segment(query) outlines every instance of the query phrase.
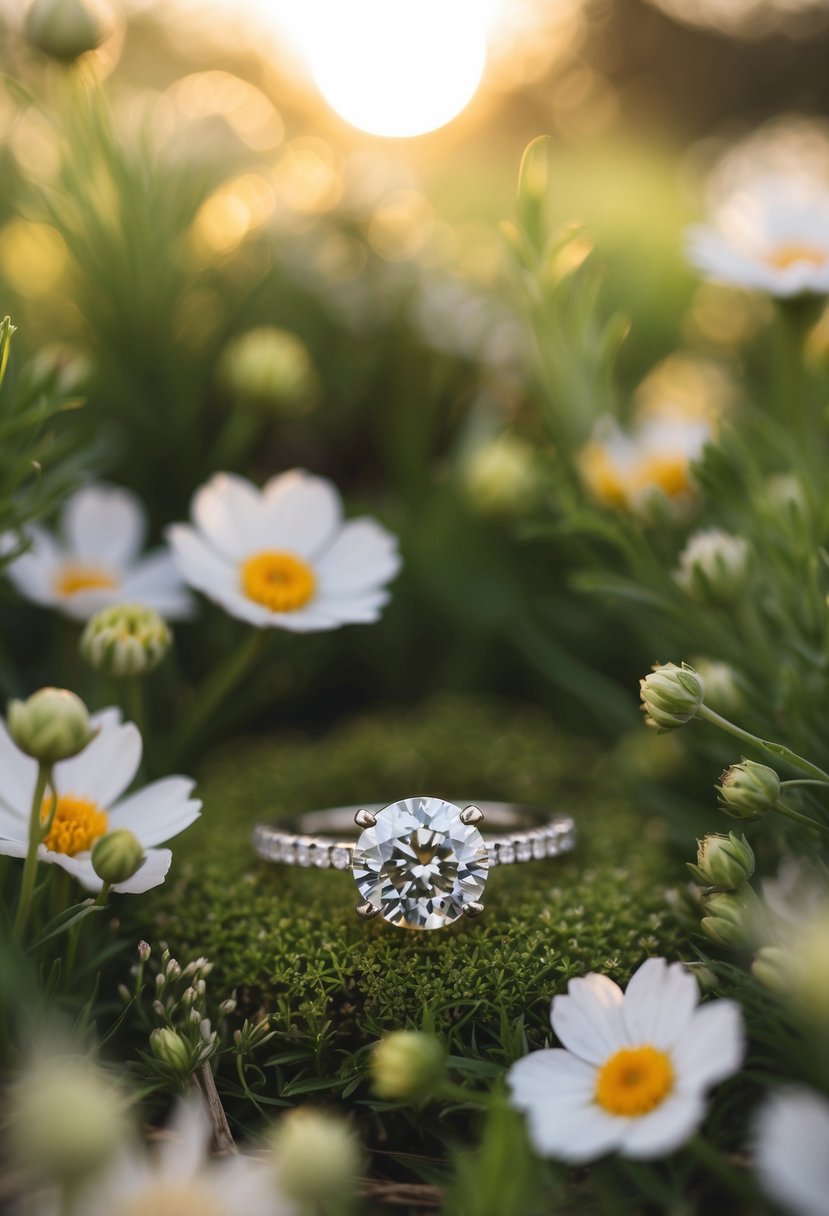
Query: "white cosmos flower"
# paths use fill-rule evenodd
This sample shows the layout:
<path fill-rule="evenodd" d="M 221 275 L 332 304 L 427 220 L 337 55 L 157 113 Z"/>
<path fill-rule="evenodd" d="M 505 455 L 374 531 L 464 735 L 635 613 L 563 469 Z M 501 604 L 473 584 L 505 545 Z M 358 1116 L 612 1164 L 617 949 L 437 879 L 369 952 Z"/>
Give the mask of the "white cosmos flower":
<path fill-rule="evenodd" d="M 692 264 L 705 275 L 718 281 L 783 297 L 791 297 L 808 293 L 829 294 L 829 192 L 790 179 L 773 177 L 759 179 L 736 192 L 718 212 L 714 226 L 698 225 L 688 230 L 687 255 Z"/>
<path fill-rule="evenodd" d="M 829 1211 L 829 1101 L 804 1087 L 779 1091 L 769 1098 L 761 1110 L 756 1124 L 754 1157 L 756 1169 L 765 1190 L 786 1211 L 801 1216 L 826 1216 Z"/>
<path fill-rule="evenodd" d="M 553 998 L 551 1024 L 564 1047 L 533 1052 L 512 1066 L 508 1078 L 513 1106 L 527 1113 L 531 1140 L 539 1153 L 571 1162 L 584 1162 L 614 1150 L 633 1158 L 653 1158 L 671 1153 L 691 1135 L 705 1114 L 705 1090 L 738 1070 L 744 1053 L 741 1015 L 738 1004 L 723 999 L 698 1008 L 699 991 L 695 978 L 680 964 L 668 965 L 663 958 L 648 959 L 633 976 L 625 993 L 610 978 L 594 973 L 570 981 L 567 995 Z"/>
<path fill-rule="evenodd" d="M 75 619 L 87 620 L 99 610 L 116 603 L 137 603 L 155 610 L 167 620 L 190 616 L 193 600 L 181 580 L 169 551 L 164 547 L 141 556 L 146 529 L 146 515 L 137 497 L 123 488 L 93 484 L 75 492 L 65 503 L 59 522 L 59 537 L 39 526 L 29 525 L 22 532 L 30 547 L 10 563 L 6 572 L 19 592 L 32 602 L 59 609 Z M 18 547 L 18 537 L 10 532 L 0 536 L 0 555 L 11 552 Z"/>
<path fill-rule="evenodd" d="M 98 892 L 103 884 L 92 868 L 91 849 L 95 841 L 110 829 L 125 828 L 133 832 L 145 850 L 145 860 L 133 877 L 112 887 L 116 892 L 139 893 L 163 883 L 171 862 L 171 850 L 154 847 L 181 832 L 199 817 L 201 802 L 190 797 L 195 782 L 184 776 L 171 776 L 155 782 L 134 793 L 121 797 L 136 775 L 142 752 L 142 738 L 135 724 L 122 722 L 119 709 L 112 707 L 92 716 L 92 724 L 100 729 L 95 739 L 79 754 L 54 766 L 53 774 L 58 801 L 53 824 L 38 853 L 38 861 L 57 864 L 76 878 L 89 891 Z M 0 855 L 24 858 L 28 847 L 29 818 L 38 772 L 37 762 L 20 751 L 10 738 L 4 722 L 0 721 Z M 44 810 L 51 809 L 52 796 L 47 792 Z"/>
<path fill-rule="evenodd" d="M 370 517 L 343 522 L 341 496 L 330 481 L 296 470 L 272 478 L 261 491 L 244 478 L 223 472 L 216 475 L 194 495 L 191 511 L 195 527 L 179 524 L 168 529 L 168 537 L 183 577 L 232 615 L 261 628 L 276 627 L 302 632 L 332 629 L 345 624 L 374 622 L 390 596 L 385 587 L 401 567 L 395 537 Z"/>

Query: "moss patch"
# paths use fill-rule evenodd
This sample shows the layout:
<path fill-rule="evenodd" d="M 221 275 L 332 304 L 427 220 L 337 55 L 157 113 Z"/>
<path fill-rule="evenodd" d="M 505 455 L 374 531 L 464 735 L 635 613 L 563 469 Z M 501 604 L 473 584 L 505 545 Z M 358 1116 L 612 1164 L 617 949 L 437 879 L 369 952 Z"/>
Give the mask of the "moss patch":
<path fill-rule="evenodd" d="M 201 789 L 205 804 L 203 819 L 181 840 L 174 876 L 151 903 L 156 930 L 181 958 L 203 953 L 215 961 L 213 992 L 239 988 L 247 1004 L 273 1011 L 277 1027 L 330 1068 L 389 1028 L 421 1021 L 424 1008 L 455 1051 L 503 1060 L 519 1048 L 514 1031 L 523 1021 L 531 1045 L 540 1045 L 548 1031 L 549 1002 L 571 975 L 599 969 L 623 982 L 646 954 L 678 955 L 678 929 L 665 912 L 664 889 L 681 876 L 658 835 L 613 787 L 612 774 L 589 744 L 556 735 L 541 711 L 485 700 L 442 698 L 407 712 L 379 713 L 348 722 L 322 740 L 253 740 L 217 754 L 205 767 Z M 348 872 L 301 870 L 258 863 L 247 840 L 254 821 L 286 819 L 299 810 L 405 796 L 415 792 L 434 793 L 459 801 L 490 798 L 543 803 L 576 815 L 581 841 L 570 859 L 496 869 L 489 879 L 484 917 L 436 933 L 409 933 L 355 917 L 356 889 Z"/>

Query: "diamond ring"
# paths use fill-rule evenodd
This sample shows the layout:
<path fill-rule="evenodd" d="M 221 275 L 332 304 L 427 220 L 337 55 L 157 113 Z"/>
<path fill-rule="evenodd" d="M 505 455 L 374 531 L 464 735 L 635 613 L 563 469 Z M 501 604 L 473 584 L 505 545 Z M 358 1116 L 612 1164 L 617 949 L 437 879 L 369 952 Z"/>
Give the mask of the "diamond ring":
<path fill-rule="evenodd" d="M 258 855 L 271 862 L 297 866 L 351 870 L 361 896 L 356 911 L 367 920 L 379 915 L 394 925 L 408 929 L 439 929 L 464 916 L 476 916 L 484 909 L 481 900 L 491 867 L 555 857 L 575 847 L 574 820 L 515 804 L 482 802 L 462 807 L 435 797 L 411 797 L 386 805 L 335 808 L 303 814 L 291 826 L 256 825 L 251 840 Z M 500 834 L 484 837 L 477 827 L 485 820 Z M 361 832 L 355 842 L 339 838 L 355 825 Z"/>

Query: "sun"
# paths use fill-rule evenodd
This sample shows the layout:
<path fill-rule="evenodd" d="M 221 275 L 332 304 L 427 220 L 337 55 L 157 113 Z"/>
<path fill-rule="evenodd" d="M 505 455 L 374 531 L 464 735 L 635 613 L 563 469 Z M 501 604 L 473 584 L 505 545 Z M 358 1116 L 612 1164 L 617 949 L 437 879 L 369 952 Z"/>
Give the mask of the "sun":
<path fill-rule="evenodd" d="M 316 84 L 329 105 L 350 124 L 372 134 L 390 137 L 411 137 L 437 129 L 456 117 L 472 98 L 479 86 L 486 62 L 486 33 L 489 4 L 484 0 L 326 0 L 308 7 L 315 19 L 303 23 L 302 40 Z"/>

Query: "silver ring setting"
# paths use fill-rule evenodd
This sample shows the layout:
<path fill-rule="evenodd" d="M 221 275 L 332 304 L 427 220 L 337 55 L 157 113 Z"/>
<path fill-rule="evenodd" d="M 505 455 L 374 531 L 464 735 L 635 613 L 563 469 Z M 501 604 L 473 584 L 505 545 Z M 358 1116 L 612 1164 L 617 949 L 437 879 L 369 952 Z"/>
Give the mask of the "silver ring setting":
<path fill-rule="evenodd" d="M 405 929 L 426 930 L 443 928 L 461 917 L 475 917 L 483 911 L 482 897 L 492 867 L 557 857 L 575 846 L 575 826 L 572 819 L 515 804 L 480 802 L 462 807 L 435 797 L 411 797 L 386 805 L 335 808 L 307 813 L 290 826 L 256 825 L 251 840 L 258 855 L 269 861 L 282 864 L 352 871 L 360 896 L 356 912 L 367 920 L 379 915 L 392 924 Z M 514 830 L 484 837 L 478 826 L 485 821 L 495 828 Z M 361 831 L 355 842 L 340 837 L 355 827 Z"/>

